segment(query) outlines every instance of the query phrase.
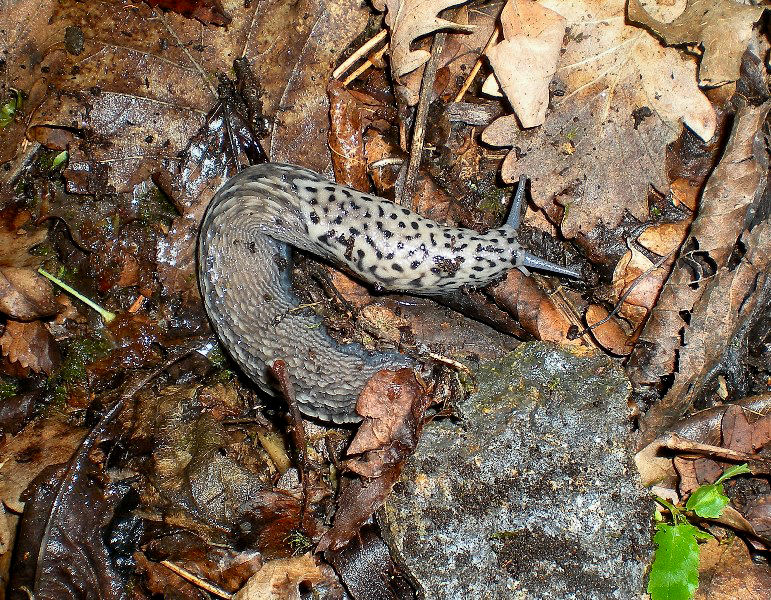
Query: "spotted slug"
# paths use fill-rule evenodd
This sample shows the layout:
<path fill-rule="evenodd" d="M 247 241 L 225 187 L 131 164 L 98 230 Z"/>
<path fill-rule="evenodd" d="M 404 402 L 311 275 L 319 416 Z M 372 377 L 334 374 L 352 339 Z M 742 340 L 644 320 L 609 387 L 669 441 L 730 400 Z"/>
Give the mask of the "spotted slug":
<path fill-rule="evenodd" d="M 516 236 L 520 208 L 517 200 L 506 225 L 482 234 L 470 229 L 447 227 L 382 198 L 331 182 L 311 170 L 287 164 L 269 163 L 249 167 L 226 182 L 210 202 L 201 225 L 198 249 L 198 276 L 206 311 L 221 342 L 240 368 L 264 391 L 276 395 L 277 385 L 270 373 L 270 367 L 277 358 L 285 361 L 301 411 L 310 416 L 338 423 L 359 421 L 353 408 L 366 381 L 377 371 L 415 365 L 414 359 L 397 352 L 369 352 L 358 344 L 339 344 L 328 335 L 318 317 L 297 309 L 299 302 L 292 290 L 289 274 L 291 247 L 310 252 L 351 273 L 380 290 L 400 291 L 422 295 L 439 295 L 466 286 L 480 287 L 502 277 L 510 268 L 538 268 L 577 278 L 579 273 L 541 259 L 520 249 Z"/>

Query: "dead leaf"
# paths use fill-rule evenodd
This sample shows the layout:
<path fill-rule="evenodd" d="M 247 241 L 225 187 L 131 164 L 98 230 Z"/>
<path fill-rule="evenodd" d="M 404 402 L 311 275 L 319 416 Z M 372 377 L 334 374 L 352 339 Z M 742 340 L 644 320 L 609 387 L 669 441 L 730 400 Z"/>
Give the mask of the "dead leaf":
<path fill-rule="evenodd" d="M 652 312 L 629 363 L 628 372 L 637 385 L 658 385 L 661 377 L 674 373 L 675 379 L 665 397 L 653 407 L 646 417 L 646 441 L 650 441 L 671 422 L 681 416 L 706 383 L 703 379 L 717 364 L 743 325 L 751 322 L 763 299 L 768 278 L 767 263 L 771 254 L 771 227 L 766 219 L 749 231 L 744 230 L 748 213 L 752 215 L 759 191 L 766 183 L 767 158 L 756 141 L 771 105 L 771 104 L 739 110 L 730 140 L 722 159 L 711 175 L 702 196 L 700 211 L 681 250 L 675 269 L 661 292 L 657 306 Z M 729 264 L 736 245 L 747 250 L 737 265 Z"/>
<path fill-rule="evenodd" d="M 771 574 L 766 566 L 754 563 L 744 542 L 739 537 L 733 537 L 723 542 L 714 538 L 701 545 L 699 564 L 699 585 L 694 596 L 694 600 L 734 600 L 740 598 L 744 600 L 763 600 L 771 596 Z"/>
<path fill-rule="evenodd" d="M 547 0 L 541 5 L 565 17 L 570 34 L 552 84 L 551 109 L 542 128 L 522 131 L 513 116 L 500 118 L 484 130 L 482 140 L 496 146 L 511 146 L 516 148 L 505 157 L 501 172 L 504 181 L 514 182 L 523 174 L 531 176 L 532 199 L 569 238 L 588 234 L 600 225 L 615 228 L 627 212 L 642 222 L 648 215 L 647 195 L 650 186 L 666 191 L 665 148 L 679 133 L 681 120 L 704 140 L 713 137 L 716 125 L 714 108 L 697 87 L 694 62 L 673 49 L 663 48 L 648 32 L 624 24 L 624 2 L 620 0 L 574 3 L 567 0 Z M 645 108 L 651 114 L 641 121 L 634 117 Z"/>
<path fill-rule="evenodd" d="M 466 0 L 373 0 L 374 7 L 381 12 L 387 10 L 386 21 L 391 33 L 391 47 L 392 71 L 398 79 L 421 66 L 428 60 L 430 53 L 424 50 L 412 50 L 411 45 L 414 40 L 440 30 L 466 31 L 472 29 L 466 25 L 460 25 L 451 21 L 439 18 L 438 14 L 447 8 L 463 3 Z"/>
<path fill-rule="evenodd" d="M 640 251 L 633 247 L 619 261 L 613 273 L 612 286 L 614 297 L 618 302 L 625 293 L 629 292 L 625 298 L 619 313 L 631 323 L 635 330 L 644 323 L 650 311 L 655 305 L 662 287 L 668 276 L 675 257 L 671 257 L 660 266 L 648 272 L 655 264 Z"/>
<path fill-rule="evenodd" d="M 566 314 L 556 306 L 554 301 L 543 291 L 533 279 L 526 276 L 517 269 L 512 269 L 502 282 L 489 288 L 490 293 L 497 304 L 517 318 L 525 331 L 537 339 L 568 345 L 582 345 L 581 339 L 573 340 L 568 339 L 568 332 L 573 324 Z"/>
<path fill-rule="evenodd" d="M 632 342 L 622 326 L 615 318 L 611 318 L 609 321 L 592 329 L 592 334 L 601 346 L 610 352 L 619 356 L 627 356 L 632 350 Z M 585 319 L 588 327 L 599 322 L 607 317 L 609 313 L 604 307 L 597 305 L 590 305 L 586 311 Z"/>
<path fill-rule="evenodd" d="M 549 85 L 556 71 L 565 32 L 566 21 L 562 16 L 532 0 L 508 0 L 501 14 L 501 18 L 504 40 L 495 45 L 486 52 L 497 79 L 524 129 L 544 124 L 549 101 Z M 483 91 L 495 84 L 492 74 L 484 84 Z"/>
<path fill-rule="evenodd" d="M 703 50 L 699 71 L 700 84 L 706 86 L 718 86 L 739 79 L 741 58 L 751 39 L 753 24 L 760 19 L 766 7 L 749 5 L 729 0 L 689 0 L 681 14 L 669 22 L 661 22 L 650 15 L 638 0 L 629 0 L 628 9 L 628 19 L 649 28 L 668 45 L 698 44 Z"/>
<path fill-rule="evenodd" d="M 8 357 L 11 362 L 17 362 L 25 369 L 38 373 L 43 372 L 50 375 L 59 363 L 60 358 L 57 344 L 52 335 L 42 322 L 38 321 L 24 322 L 8 320 L 3 334 L 0 338 L 0 347 L 4 356 Z"/>
<path fill-rule="evenodd" d="M 398 371 L 382 370 L 371 378 L 362 391 L 357 402 L 357 412 L 365 418 L 347 452 L 348 456 L 362 455 L 345 461 L 345 467 L 361 476 L 343 480 L 338 508 L 332 528 L 324 533 L 315 551 L 339 550 L 356 535 L 360 528 L 383 503 L 401 473 L 404 462 L 415 450 L 424 422 L 424 413 L 432 397 L 418 382 L 412 369 L 402 369 Z"/>
<path fill-rule="evenodd" d="M 306 583 L 312 585 L 322 582 L 325 578 L 311 555 L 307 553 L 302 556 L 269 561 L 254 575 L 247 582 L 233 597 L 233 600 L 301 600 L 299 585 Z"/>
<path fill-rule="evenodd" d="M 143 0 L 150 5 L 169 10 L 177 13 L 189 18 L 193 18 L 198 20 L 205 24 L 210 24 L 223 26 L 229 24 L 232 20 L 230 16 L 224 12 L 222 5 L 218 0 Z"/>

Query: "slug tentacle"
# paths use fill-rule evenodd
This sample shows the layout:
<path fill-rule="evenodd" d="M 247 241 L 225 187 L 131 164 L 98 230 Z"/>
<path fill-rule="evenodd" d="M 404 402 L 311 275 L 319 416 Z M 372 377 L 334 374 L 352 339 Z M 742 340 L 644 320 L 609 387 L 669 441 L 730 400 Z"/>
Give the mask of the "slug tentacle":
<path fill-rule="evenodd" d="M 370 353 L 358 344 L 340 345 L 330 338 L 317 317 L 296 311 L 298 301 L 291 289 L 288 272 L 290 246 L 305 250 L 343 267 L 378 288 L 427 295 L 441 294 L 466 286 L 481 287 L 501 277 L 512 268 L 538 268 L 577 278 L 577 272 L 541 259 L 521 249 L 515 236 L 524 189 L 522 179 L 507 226 L 485 232 L 444 226 L 386 200 L 329 181 L 310 170 L 290 165 L 271 163 L 250 167 L 228 181 L 215 195 L 203 220 L 199 241 L 199 277 L 205 306 L 218 336 L 239 366 L 265 391 L 275 392 L 268 367 L 277 359 L 285 360 L 301 408 L 306 414 L 337 422 L 358 421 L 353 407 L 366 381 L 379 369 L 414 365 L 413 359 L 398 353 Z"/>

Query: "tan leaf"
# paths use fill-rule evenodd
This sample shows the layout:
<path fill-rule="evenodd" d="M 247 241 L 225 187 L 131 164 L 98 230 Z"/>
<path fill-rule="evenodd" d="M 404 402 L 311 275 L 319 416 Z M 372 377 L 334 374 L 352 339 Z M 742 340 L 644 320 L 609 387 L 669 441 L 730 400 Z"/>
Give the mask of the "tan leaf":
<path fill-rule="evenodd" d="M 8 320 L 3 334 L 0 338 L 0 347 L 4 356 L 8 357 L 11 362 L 18 362 L 24 369 L 28 368 L 35 372 L 43 372 L 50 375 L 59 361 L 59 353 L 55 340 L 46 327 L 39 321 L 32 321 L 27 323 L 19 321 Z"/>
<path fill-rule="evenodd" d="M 628 336 L 619 322 L 612 317 L 609 321 L 592 329 L 592 334 L 601 346 L 612 353 L 621 356 L 628 355 L 632 349 L 632 345 Z M 603 307 L 598 305 L 591 305 L 587 308 L 586 315 L 586 323 L 590 326 L 595 323 L 599 322 L 608 316 L 609 312 Z"/>
<path fill-rule="evenodd" d="M 762 600 L 771 597 L 771 574 L 766 566 L 754 563 L 744 541 L 739 536 L 722 541 L 712 538 L 701 546 L 699 565 L 699 586 L 694 595 L 694 600 Z"/>
<path fill-rule="evenodd" d="M 551 96 L 551 108 L 542 128 L 522 131 L 513 118 L 493 122 L 483 133 L 483 140 L 491 144 L 516 147 L 503 161 L 502 176 L 506 182 L 515 182 L 523 174 L 530 176 L 533 201 L 548 214 L 552 222 L 560 223 L 563 234 L 570 239 L 588 233 L 600 225 L 611 228 L 617 226 L 627 212 L 644 222 L 648 215 L 647 193 L 651 186 L 665 192 L 668 180 L 664 167 L 666 146 L 679 135 L 681 121 L 704 139 L 712 137 L 716 126 L 715 110 L 697 86 L 695 60 L 671 48 L 664 48 L 646 31 L 625 24 L 624 0 L 574 2 L 567 0 L 545 0 L 542 5 L 566 18 L 569 35 L 552 84 L 560 92 Z"/>
<path fill-rule="evenodd" d="M 638 0 L 629 0 L 628 13 L 630 21 L 641 24 L 650 29 L 668 45 L 700 44 L 704 51 L 699 70 L 699 79 L 701 84 L 707 86 L 717 86 L 737 80 L 740 74 L 741 57 L 747 47 L 752 35 L 752 27 L 760 18 L 765 8 L 761 6 L 753 6 L 729 0 L 689 0 L 685 8 L 679 16 L 670 22 L 661 22 L 648 13 Z"/>
<path fill-rule="evenodd" d="M 439 18 L 438 14 L 449 7 L 464 3 L 467 0 L 374 0 L 373 4 L 377 10 L 383 11 L 387 9 L 386 21 L 391 33 L 391 46 L 392 70 L 397 77 L 401 77 L 423 65 L 429 59 L 430 53 L 424 50 L 411 50 L 411 44 L 415 39 L 440 30 L 469 31 L 471 26 L 457 24 L 451 21 Z"/>
<path fill-rule="evenodd" d="M 566 21 L 562 16 L 532 0 L 509 0 L 502 11 L 501 18 L 504 40 L 494 45 L 487 53 L 496 78 L 524 128 L 528 128 L 543 124 L 549 102 L 549 85 L 556 70 L 565 31 Z M 485 85 L 493 79 L 491 74 Z"/>
<path fill-rule="evenodd" d="M 298 557 L 270 560 L 255 574 L 248 581 L 233 597 L 233 600 L 300 600 L 299 584 L 304 583 L 317 584 L 325 578 L 310 553 Z"/>

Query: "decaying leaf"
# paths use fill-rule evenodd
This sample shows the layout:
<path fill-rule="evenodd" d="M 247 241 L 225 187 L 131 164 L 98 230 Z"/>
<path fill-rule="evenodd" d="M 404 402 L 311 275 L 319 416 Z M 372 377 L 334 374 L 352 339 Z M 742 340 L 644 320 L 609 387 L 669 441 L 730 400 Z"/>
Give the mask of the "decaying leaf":
<path fill-rule="evenodd" d="M 657 385 L 662 377 L 674 373 L 676 379 L 664 399 L 657 404 L 648 416 L 648 442 L 670 422 L 681 416 L 701 388 L 700 378 L 719 362 L 741 324 L 751 319 L 768 281 L 767 265 L 771 240 L 771 229 L 767 221 L 762 221 L 749 230 L 744 229 L 754 213 L 760 190 L 764 189 L 767 160 L 759 131 L 771 107 L 768 103 L 759 107 L 748 107 L 739 111 L 723 158 L 710 177 L 702 195 L 699 213 L 681 250 L 675 269 L 662 290 L 657 306 L 652 312 L 630 361 L 629 371 L 634 382 L 640 385 Z M 731 264 L 731 257 L 738 247 L 747 251 L 737 264 Z"/>
<path fill-rule="evenodd" d="M 44 324 L 39 321 L 24 322 L 8 320 L 3 334 L 0 338 L 0 348 L 11 363 L 18 362 L 22 368 L 38 373 L 43 372 L 50 376 L 60 360 L 58 348 L 55 340 Z"/>
<path fill-rule="evenodd" d="M 689 0 L 681 14 L 671 21 L 666 23 L 655 19 L 645 9 L 639 0 L 629 0 L 628 15 L 630 21 L 640 24 L 650 29 L 668 45 L 678 45 L 697 44 L 703 48 L 704 52 L 700 62 L 699 75 L 700 85 L 717 86 L 737 80 L 740 75 L 741 58 L 751 38 L 753 26 L 760 18 L 766 7 L 749 5 L 730 0 Z"/>
<path fill-rule="evenodd" d="M 42 261 L 41 257 L 30 254 L 29 250 L 44 241 L 47 236 L 47 228 L 37 228 L 30 230 L 20 228 L 32 217 L 27 213 L 8 209 L 0 212 L 0 247 L 3 251 L 0 255 L 0 311 L 15 319 L 29 320 L 55 314 L 57 310 L 51 285 L 42 277 L 37 274 L 36 269 Z"/>
<path fill-rule="evenodd" d="M 552 85 L 551 109 L 543 127 L 523 132 L 513 116 L 499 118 L 483 131 L 483 140 L 493 145 L 515 147 L 502 164 L 502 178 L 513 183 L 524 173 L 532 178 L 532 196 L 535 203 L 546 212 L 568 238 L 589 233 L 600 224 L 612 228 L 618 225 L 626 211 L 643 222 L 648 214 L 647 195 L 650 186 L 666 191 L 665 147 L 680 134 L 680 120 L 703 139 L 711 138 L 717 125 L 713 107 L 697 86 L 694 61 L 671 48 L 663 48 L 647 31 L 624 24 L 625 3 L 621 0 L 574 3 L 567 0 L 546 0 L 542 5 L 565 17 L 570 33 Z"/>
<path fill-rule="evenodd" d="M 566 21 L 562 16 L 532 0 L 509 0 L 501 13 L 501 18 L 504 40 L 496 44 L 488 50 L 487 55 L 493 68 L 496 78 L 524 128 L 535 127 L 544 123 L 549 102 L 549 85 L 556 71 L 565 32 Z M 483 91 L 494 83 L 492 74 L 484 84 Z"/>
<path fill-rule="evenodd" d="M 451 30 L 460 31 L 469 30 L 469 26 L 460 25 L 451 21 L 439 18 L 438 14 L 445 9 L 465 2 L 465 0 L 373 0 L 373 4 L 377 10 L 382 11 L 387 9 L 386 22 L 391 32 L 391 45 L 392 69 L 397 78 L 407 74 L 421 66 L 428 60 L 430 53 L 424 50 L 411 50 L 411 44 L 415 39 L 440 30 Z"/>
<path fill-rule="evenodd" d="M 317 551 L 339 550 L 352 538 L 371 515 L 382 505 L 398 478 L 407 457 L 414 451 L 422 429 L 425 410 L 432 398 L 416 379 L 412 369 L 402 369 L 398 371 L 381 371 L 371 378 L 359 396 L 356 409 L 365 419 L 348 450 L 348 456 L 361 455 L 346 461 L 346 467 L 361 477 L 345 479 L 333 527 L 323 535 L 317 547 Z"/>
<path fill-rule="evenodd" d="M 233 596 L 233 600 L 301 600 L 299 585 L 304 584 L 314 585 L 324 580 L 324 576 L 309 552 L 301 556 L 275 560 L 267 562 L 258 572 L 249 579 L 242 589 Z"/>
<path fill-rule="evenodd" d="M 740 598 L 744 600 L 762 600 L 771 596 L 771 575 L 767 566 L 754 563 L 744 541 L 737 537 L 724 540 L 710 539 L 701 548 L 699 567 L 699 586 L 694 595 L 694 600 L 732 600 Z"/>

